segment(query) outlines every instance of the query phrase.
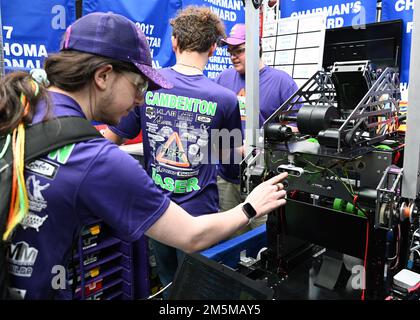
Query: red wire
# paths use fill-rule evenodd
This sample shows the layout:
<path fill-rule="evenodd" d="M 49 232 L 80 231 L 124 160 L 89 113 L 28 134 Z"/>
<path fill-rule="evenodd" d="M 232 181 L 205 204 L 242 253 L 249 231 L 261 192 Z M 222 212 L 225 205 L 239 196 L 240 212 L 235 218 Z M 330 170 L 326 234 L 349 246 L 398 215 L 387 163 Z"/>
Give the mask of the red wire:
<path fill-rule="evenodd" d="M 353 204 L 356 205 L 359 197 L 358 195 L 355 195 L 353 199 Z"/>
<path fill-rule="evenodd" d="M 395 166 L 398 162 L 401 156 L 401 155 L 400 151 L 398 151 L 395 156 L 393 162 L 393 163 Z"/>
<path fill-rule="evenodd" d="M 363 301 L 365 300 L 366 282 L 366 273 L 367 261 L 369 238 L 369 220 L 367 220 L 366 229 L 366 242 L 364 260 L 364 284 L 361 299 Z"/>

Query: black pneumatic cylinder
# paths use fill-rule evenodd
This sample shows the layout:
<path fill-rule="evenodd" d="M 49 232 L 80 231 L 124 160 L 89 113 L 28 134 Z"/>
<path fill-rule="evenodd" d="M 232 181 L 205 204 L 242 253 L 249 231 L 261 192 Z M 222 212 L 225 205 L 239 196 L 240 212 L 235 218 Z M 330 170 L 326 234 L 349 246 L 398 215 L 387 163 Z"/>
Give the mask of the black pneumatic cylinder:
<path fill-rule="evenodd" d="M 292 130 L 290 127 L 276 123 L 269 123 L 264 129 L 264 135 L 265 139 L 272 141 L 282 142 L 288 140 L 292 135 Z"/>
<path fill-rule="evenodd" d="M 300 133 L 312 135 L 318 135 L 319 131 L 325 130 L 331 127 L 333 120 L 339 118 L 339 114 L 336 108 L 332 106 L 319 106 L 303 105 L 299 110 L 297 117 L 297 125 Z"/>

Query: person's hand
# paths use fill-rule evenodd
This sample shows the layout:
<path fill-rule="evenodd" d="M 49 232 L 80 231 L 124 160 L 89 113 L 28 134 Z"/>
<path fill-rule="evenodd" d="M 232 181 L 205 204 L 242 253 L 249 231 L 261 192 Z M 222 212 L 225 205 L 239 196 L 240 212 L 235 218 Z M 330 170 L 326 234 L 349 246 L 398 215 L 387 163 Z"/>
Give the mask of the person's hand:
<path fill-rule="evenodd" d="M 285 195 L 286 197 L 286 192 L 282 183 L 281 182 L 287 177 L 287 173 L 281 173 L 257 186 L 247 197 L 245 201 L 251 204 L 257 212 L 257 216 L 260 216 L 266 214 L 275 209 L 281 206 L 286 204 Z"/>

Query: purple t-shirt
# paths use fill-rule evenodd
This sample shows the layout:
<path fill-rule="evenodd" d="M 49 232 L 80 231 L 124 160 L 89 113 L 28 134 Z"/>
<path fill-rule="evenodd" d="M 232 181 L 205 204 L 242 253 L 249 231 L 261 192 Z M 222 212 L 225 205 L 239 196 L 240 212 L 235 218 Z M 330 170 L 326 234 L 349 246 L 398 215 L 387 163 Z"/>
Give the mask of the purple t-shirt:
<path fill-rule="evenodd" d="M 69 287 L 65 290 L 54 290 L 51 285 L 53 277 L 57 274 L 52 271 L 54 266 L 67 266 L 71 260 L 72 246 L 82 225 L 101 219 L 108 225 L 123 239 L 130 241 L 138 240 L 161 216 L 169 206 L 170 200 L 157 189 L 151 179 L 137 161 L 107 140 L 98 138 L 88 141 L 69 145 L 45 155 L 26 165 L 25 177 L 29 201 L 29 213 L 16 230 L 8 256 L 11 278 L 11 292 L 27 299 L 57 299 L 69 298 Z M 50 92 L 54 108 L 52 113 L 56 116 L 70 116 L 85 117 L 76 101 L 65 95 Z M 40 122 L 45 113 L 45 103 L 40 103 L 33 122 Z"/>
<path fill-rule="evenodd" d="M 130 139 L 137 136 L 142 128 L 143 137 L 145 164 L 146 170 L 159 188 L 175 202 L 193 216 L 218 212 L 218 192 L 216 180 L 217 174 L 217 163 L 219 156 L 219 149 L 211 151 L 216 140 L 217 130 L 226 129 L 231 132 L 235 129 L 240 134 L 239 139 L 228 141 L 228 148 L 241 145 L 242 141 L 240 115 L 236 97 L 231 91 L 216 84 L 203 75 L 184 75 L 172 69 L 168 68 L 160 71 L 164 77 L 174 84 L 174 88 L 169 90 L 162 89 L 154 92 L 149 91 L 145 95 L 145 105 L 138 107 L 120 122 L 118 126 L 109 128 L 121 137 Z"/>
<path fill-rule="evenodd" d="M 264 121 L 274 113 L 292 94 L 296 92 L 298 88 L 293 78 L 283 71 L 272 68 L 268 66 L 264 66 L 260 71 L 260 82 L 259 86 L 260 90 L 260 113 L 259 115 L 261 127 Z M 233 91 L 237 96 L 239 102 L 242 124 L 242 129 L 245 130 L 246 118 L 246 103 L 245 80 L 245 75 L 241 75 L 233 68 L 229 68 L 222 72 L 215 80 L 215 82 Z M 238 174 L 239 176 L 239 166 L 229 165 L 220 165 L 218 173 L 224 179 L 235 183 L 239 183 Z M 236 173 L 236 176 L 231 174 Z"/>

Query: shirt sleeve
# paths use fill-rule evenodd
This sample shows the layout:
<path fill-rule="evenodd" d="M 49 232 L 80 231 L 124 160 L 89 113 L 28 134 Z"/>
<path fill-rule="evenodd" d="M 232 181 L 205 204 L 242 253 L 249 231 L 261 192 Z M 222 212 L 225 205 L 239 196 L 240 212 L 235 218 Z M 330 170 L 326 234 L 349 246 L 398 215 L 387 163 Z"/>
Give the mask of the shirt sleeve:
<path fill-rule="evenodd" d="M 110 130 L 122 138 L 131 139 L 136 138 L 142 129 L 141 124 L 141 108 L 146 106 L 137 106 L 125 117 L 122 118 L 120 122 L 117 126 L 109 126 Z"/>
<path fill-rule="evenodd" d="M 154 183 L 137 161 L 114 145 L 110 143 L 105 146 L 89 167 L 81 183 L 77 194 L 78 212 L 89 212 L 101 219 L 115 230 L 119 236 L 128 241 L 135 241 L 144 234 L 161 216 L 169 206 L 170 200 L 156 187 Z"/>

